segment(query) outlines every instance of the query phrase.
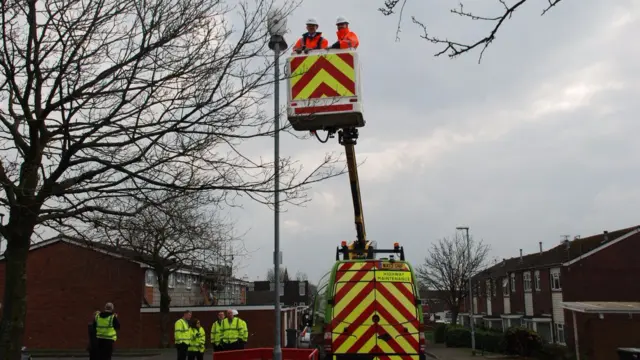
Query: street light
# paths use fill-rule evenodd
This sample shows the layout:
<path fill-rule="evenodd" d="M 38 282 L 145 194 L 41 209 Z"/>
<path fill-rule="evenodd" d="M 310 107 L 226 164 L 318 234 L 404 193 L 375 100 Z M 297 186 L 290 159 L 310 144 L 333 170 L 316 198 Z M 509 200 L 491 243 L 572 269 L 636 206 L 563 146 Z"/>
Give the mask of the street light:
<path fill-rule="evenodd" d="M 280 265 L 282 258 L 280 253 L 279 234 L 279 174 L 280 168 L 279 159 L 279 134 L 280 128 L 279 113 L 279 60 L 281 51 L 286 50 L 287 44 L 284 38 L 286 31 L 286 19 L 279 10 L 271 10 L 268 15 L 267 23 L 270 39 L 268 45 L 270 49 L 274 51 L 274 262 L 275 308 L 275 342 L 273 352 L 273 360 L 282 360 L 281 337 L 280 281 Z"/>
<path fill-rule="evenodd" d="M 469 236 L 469 227 L 457 227 L 456 230 L 465 230 L 466 234 L 467 245 L 468 251 L 469 275 L 468 283 L 469 293 L 469 300 L 470 304 L 469 308 L 471 332 L 472 348 L 472 354 L 475 355 L 475 329 L 473 315 L 473 305 L 472 284 L 471 279 L 472 275 L 471 273 L 472 269 L 471 258 L 471 246 Z"/>

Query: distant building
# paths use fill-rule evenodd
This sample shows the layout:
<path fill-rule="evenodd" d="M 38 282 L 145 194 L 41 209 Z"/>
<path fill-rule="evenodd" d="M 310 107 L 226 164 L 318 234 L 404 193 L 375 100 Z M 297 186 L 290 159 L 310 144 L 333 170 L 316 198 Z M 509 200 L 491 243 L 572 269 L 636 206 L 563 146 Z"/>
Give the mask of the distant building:
<path fill-rule="evenodd" d="M 429 313 L 442 313 L 450 310 L 446 300 L 449 296 L 448 292 L 436 290 L 428 290 L 420 289 L 420 297 L 422 301 L 423 307 L 423 311 L 428 310 Z"/>
<path fill-rule="evenodd" d="M 283 281 L 283 295 L 280 297 L 281 303 L 287 306 L 306 306 L 311 305 L 313 296 L 312 292 L 313 288 L 308 281 Z M 256 281 L 249 284 L 249 289 L 247 297 L 247 305 L 260 305 L 275 304 L 275 283 L 268 281 Z"/>
<path fill-rule="evenodd" d="M 170 275 L 168 287 L 172 306 L 225 305 L 241 305 L 246 304 L 246 296 L 249 283 L 233 277 L 229 268 L 225 267 L 221 267 L 206 271 L 191 269 L 184 269 Z M 145 293 L 144 298 L 146 306 L 160 306 L 160 293 L 156 275 L 153 269 L 146 269 L 145 274 Z"/>

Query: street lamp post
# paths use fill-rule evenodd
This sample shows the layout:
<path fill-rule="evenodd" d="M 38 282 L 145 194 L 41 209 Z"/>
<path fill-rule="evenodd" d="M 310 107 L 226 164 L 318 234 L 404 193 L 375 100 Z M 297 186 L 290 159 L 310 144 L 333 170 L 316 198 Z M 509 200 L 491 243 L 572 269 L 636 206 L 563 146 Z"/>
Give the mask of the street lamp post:
<path fill-rule="evenodd" d="M 280 297 L 280 266 L 282 259 L 280 252 L 279 233 L 279 175 L 280 170 L 279 157 L 279 141 L 280 121 L 279 116 L 280 112 L 279 105 L 280 100 L 279 97 L 279 63 L 280 53 L 287 49 L 287 44 L 284 38 L 286 31 L 286 19 L 278 10 L 271 10 L 268 15 L 268 30 L 270 37 L 269 44 L 269 48 L 274 51 L 274 265 L 275 313 L 275 340 L 273 352 L 273 360 L 282 360 L 281 337 L 281 320 Z"/>
<path fill-rule="evenodd" d="M 469 308 L 471 332 L 472 348 L 472 354 L 475 355 L 475 349 L 476 351 L 475 342 L 475 328 L 473 316 L 473 305 L 472 284 L 471 280 L 472 276 L 471 251 L 471 247 L 469 235 L 469 227 L 457 227 L 456 230 L 465 230 L 466 234 L 467 245 L 468 251 L 469 276 L 468 280 L 469 300 L 470 304 Z"/>
<path fill-rule="evenodd" d="M 4 213 L 0 213 L 0 226 L 3 226 L 3 220 L 5 215 Z M 2 254 L 3 253 L 2 248 L 2 243 L 3 237 L 0 233 L 0 254 Z"/>

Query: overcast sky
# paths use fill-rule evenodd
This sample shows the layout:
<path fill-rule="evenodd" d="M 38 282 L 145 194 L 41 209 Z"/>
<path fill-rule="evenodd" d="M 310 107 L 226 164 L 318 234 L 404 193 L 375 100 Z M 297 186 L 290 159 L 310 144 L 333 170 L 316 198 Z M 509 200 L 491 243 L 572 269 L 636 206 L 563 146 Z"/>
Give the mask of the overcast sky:
<path fill-rule="evenodd" d="M 346 16 L 360 39 L 366 127 L 360 130 L 357 158 L 367 162 L 359 169 L 368 237 L 387 247 L 396 241 L 404 245 L 413 264 L 420 264 L 433 240 L 453 234 L 457 225 L 468 225 L 472 235 L 490 244 L 493 257 L 516 257 L 520 248 L 527 252 L 537 251 L 540 240 L 547 249 L 559 243 L 563 234 L 583 236 L 640 224 L 640 142 L 636 139 L 640 131 L 640 48 L 636 45 L 640 31 L 640 3 L 636 0 L 566 0 L 545 16 L 539 16 L 546 1 L 529 1 L 501 30 L 478 66 L 478 51 L 454 60 L 433 56 L 440 48 L 419 38 L 419 29 L 411 23 L 410 14 L 428 23 L 432 32 L 443 37 L 474 41 L 487 34 L 488 24 L 462 19 L 447 11 L 459 1 L 408 1 L 400 42 L 394 41 L 397 18 L 385 17 L 377 11 L 383 0 L 306 1 L 289 20 L 291 44 L 303 33 L 306 17 L 316 17 L 331 44 L 335 39 L 335 17 Z M 334 264 L 336 245 L 356 237 L 347 175 L 312 186 L 312 202 L 301 208 L 291 208 L 281 216 L 281 240 L 284 262 L 292 275 L 301 269 L 315 282 Z M 234 212 L 240 231 L 246 231 L 245 244 L 254 253 L 244 261 L 239 275 L 246 274 L 253 280 L 264 277 L 273 260 L 273 214 L 265 207 L 249 203 L 243 209 Z M 307 161 L 309 166 L 321 161 L 325 151 L 343 151 L 335 139 L 327 144 L 285 136 L 281 153 Z M 465 2 L 465 9 L 488 15 L 498 14 L 501 5 L 497 1 L 478 0 Z"/>

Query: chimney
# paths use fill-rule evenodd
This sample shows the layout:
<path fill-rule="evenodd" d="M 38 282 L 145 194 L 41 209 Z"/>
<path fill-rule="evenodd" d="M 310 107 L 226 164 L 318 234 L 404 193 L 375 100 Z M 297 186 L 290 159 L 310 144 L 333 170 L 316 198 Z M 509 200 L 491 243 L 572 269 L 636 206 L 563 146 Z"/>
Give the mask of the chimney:
<path fill-rule="evenodd" d="M 523 260 L 523 251 L 524 250 L 520 249 L 520 261 L 522 264 Z"/>
<path fill-rule="evenodd" d="M 603 238 L 604 236 L 603 242 L 607 242 L 609 240 L 608 237 L 608 231 L 605 230 L 603 233 Z"/>
<path fill-rule="evenodd" d="M 542 243 L 540 240 L 539 245 L 539 249 L 541 255 L 543 252 Z"/>

